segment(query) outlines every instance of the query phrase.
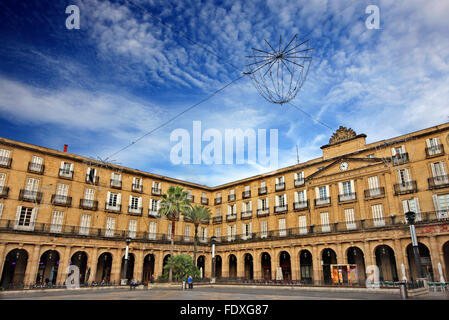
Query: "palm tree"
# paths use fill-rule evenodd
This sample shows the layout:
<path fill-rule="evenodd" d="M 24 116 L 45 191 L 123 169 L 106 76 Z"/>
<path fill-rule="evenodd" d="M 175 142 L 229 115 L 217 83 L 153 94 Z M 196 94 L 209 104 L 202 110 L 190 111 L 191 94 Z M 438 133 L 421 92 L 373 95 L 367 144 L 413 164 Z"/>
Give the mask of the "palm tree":
<path fill-rule="evenodd" d="M 160 203 L 160 207 L 159 212 L 164 215 L 171 220 L 172 224 L 171 235 L 171 243 L 170 256 L 173 257 L 174 246 L 175 226 L 175 221 L 179 216 L 180 213 L 184 213 L 190 206 L 190 202 L 187 198 L 187 192 L 184 192 L 182 187 L 176 186 L 172 186 L 167 190 L 167 194 L 162 194 L 162 199 Z M 169 282 L 172 282 L 172 275 L 173 271 L 170 267 L 169 274 Z"/>
<path fill-rule="evenodd" d="M 194 255 L 193 259 L 194 261 L 194 265 L 197 266 L 196 256 L 197 254 L 197 238 L 198 228 L 201 221 L 210 219 L 211 213 L 211 212 L 209 208 L 203 206 L 197 205 L 193 206 L 195 207 L 190 207 L 187 211 L 182 214 L 194 223 Z"/>

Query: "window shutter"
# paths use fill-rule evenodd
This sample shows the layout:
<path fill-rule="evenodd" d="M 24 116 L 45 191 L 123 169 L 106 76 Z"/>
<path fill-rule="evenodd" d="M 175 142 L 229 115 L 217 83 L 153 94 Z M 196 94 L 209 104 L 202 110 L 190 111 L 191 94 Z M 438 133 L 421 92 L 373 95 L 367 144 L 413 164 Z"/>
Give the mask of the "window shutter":
<path fill-rule="evenodd" d="M 252 222 L 248 223 L 249 227 L 249 233 L 251 236 L 252 232 L 252 223 L 250 223 Z"/>
<path fill-rule="evenodd" d="M 269 199 L 267 196 L 266 201 L 266 208 L 269 209 Z"/>
<path fill-rule="evenodd" d="M 64 169 L 64 163 L 62 160 L 61 164 L 60 169 Z"/>
<path fill-rule="evenodd" d="M 260 199 L 257 200 L 258 205 L 258 209 L 261 209 L 262 207 L 262 200 Z"/>
<path fill-rule="evenodd" d="M 419 216 L 420 212 L 419 199 L 416 197 L 412 200 L 414 200 L 417 213 Z"/>
<path fill-rule="evenodd" d="M 74 163 L 70 164 L 70 171 L 73 172 L 74 170 L 74 164 L 72 164 Z"/>
<path fill-rule="evenodd" d="M 22 206 L 18 206 L 17 208 L 15 222 L 15 228 L 17 228 L 19 223 L 21 211 L 22 210 Z"/>
<path fill-rule="evenodd" d="M 276 184 L 279 184 L 279 178 L 276 178 Z"/>
<path fill-rule="evenodd" d="M 139 197 L 138 200 L 138 208 L 142 208 L 142 197 Z"/>
<path fill-rule="evenodd" d="M 429 164 L 431 165 L 432 176 L 435 177 L 437 176 L 435 168 L 435 164 L 433 163 Z"/>
<path fill-rule="evenodd" d="M 121 194 L 120 192 L 117 196 L 117 204 L 120 205 L 121 203 Z"/>
<path fill-rule="evenodd" d="M 410 171 L 407 167 L 407 169 L 405 169 L 405 174 L 406 180 L 407 182 L 411 181 Z"/>
<path fill-rule="evenodd" d="M 445 164 L 444 162 L 440 162 L 440 167 L 442 176 L 446 176 L 447 174 L 447 173 L 446 169 Z"/>
<path fill-rule="evenodd" d="M 351 192 L 351 193 L 355 193 L 355 187 L 354 180 L 350 180 Z"/>
<path fill-rule="evenodd" d="M 343 193 L 343 186 L 342 182 L 340 182 L 338 183 L 339 193 L 341 195 L 343 195 L 344 191 Z"/>
<path fill-rule="evenodd" d="M 275 198 L 275 206 L 279 206 L 279 196 L 276 195 Z"/>
<path fill-rule="evenodd" d="M 408 200 L 404 200 L 402 201 L 404 214 L 409 211 L 408 204 Z"/>
<path fill-rule="evenodd" d="M 315 188 L 316 199 L 320 199 L 320 196 L 319 189 L 320 188 L 316 187 Z"/>
<path fill-rule="evenodd" d="M 287 194 L 285 194 L 283 195 L 284 201 L 284 206 L 287 205 Z"/>
<path fill-rule="evenodd" d="M 3 209 L 3 203 L 0 203 L 0 218 L 1 220 Z"/>
<path fill-rule="evenodd" d="M 131 194 L 129 197 L 129 207 L 133 206 L 132 205 L 132 201 L 133 197 Z"/>
<path fill-rule="evenodd" d="M 303 197 L 304 201 L 307 201 L 307 190 L 303 190 L 302 193 L 303 193 Z"/>
<path fill-rule="evenodd" d="M 243 201 L 242 203 L 242 207 L 241 211 L 244 212 L 246 211 L 246 205 Z"/>
<path fill-rule="evenodd" d="M 329 185 L 327 185 L 325 186 L 326 190 L 326 197 L 329 198 L 330 196 Z"/>
<path fill-rule="evenodd" d="M 30 223 L 30 227 L 28 227 L 32 230 L 34 230 L 34 228 L 35 224 L 38 211 L 38 210 L 37 206 L 36 208 L 33 208 L 32 211 Z"/>
<path fill-rule="evenodd" d="M 252 211 L 252 201 L 249 201 L 249 211 Z"/>
<path fill-rule="evenodd" d="M 111 194 L 108 190 L 107 195 L 107 200 L 109 204 L 111 199 Z"/>
<path fill-rule="evenodd" d="M 297 202 L 299 202 L 299 192 L 294 192 L 294 200 L 295 204 Z"/>
<path fill-rule="evenodd" d="M 160 209 L 160 200 L 156 200 L 157 209 L 158 213 Z"/>
<path fill-rule="evenodd" d="M 298 180 L 298 173 L 294 173 L 294 180 Z"/>
<path fill-rule="evenodd" d="M 430 139 L 426 139 L 426 144 L 427 148 L 431 148 L 431 146 Z"/>
<path fill-rule="evenodd" d="M 402 154 L 403 154 L 407 151 L 405 151 L 405 146 L 403 145 L 402 144 L 401 149 Z"/>
<path fill-rule="evenodd" d="M 396 155 L 396 151 L 395 148 L 390 149 L 392 150 L 392 156 L 395 156 Z"/>

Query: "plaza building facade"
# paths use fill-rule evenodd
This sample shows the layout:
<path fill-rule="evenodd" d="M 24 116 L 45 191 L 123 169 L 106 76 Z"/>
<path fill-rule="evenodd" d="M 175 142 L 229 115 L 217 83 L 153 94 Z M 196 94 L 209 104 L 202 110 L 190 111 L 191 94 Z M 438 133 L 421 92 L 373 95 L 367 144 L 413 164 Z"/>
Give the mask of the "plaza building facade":
<path fill-rule="evenodd" d="M 158 213 L 161 197 L 170 186 L 178 185 L 186 190 L 192 203 L 210 207 L 212 214 L 211 219 L 201 222 L 199 230 L 198 264 L 206 278 L 211 276 L 212 262 L 210 238 L 216 237 L 215 273 L 217 278 L 301 280 L 306 283 L 332 283 L 335 268 L 357 268 L 357 282 L 364 283 L 368 266 L 378 266 L 381 281 L 413 280 L 417 278 L 409 228 L 405 221 L 404 212 L 412 211 L 417 213 L 416 227 L 423 272 L 430 281 L 440 281 L 440 273 L 449 280 L 449 181 L 448 177 L 449 123 L 440 125 L 381 141 L 366 144 L 366 136 L 341 126 L 322 148 L 322 157 L 274 171 L 214 187 L 210 187 L 94 160 L 86 157 L 2 138 L 0 144 L 0 287 L 40 283 L 46 279 L 53 283 L 64 283 L 69 265 L 79 266 L 81 283 L 106 280 L 117 283 L 124 277 L 146 282 L 161 275 L 170 252 L 171 222 Z M 193 254 L 193 224 L 181 215 L 176 222 L 174 254 Z M 131 238 L 127 275 L 123 274 L 126 237 Z"/>

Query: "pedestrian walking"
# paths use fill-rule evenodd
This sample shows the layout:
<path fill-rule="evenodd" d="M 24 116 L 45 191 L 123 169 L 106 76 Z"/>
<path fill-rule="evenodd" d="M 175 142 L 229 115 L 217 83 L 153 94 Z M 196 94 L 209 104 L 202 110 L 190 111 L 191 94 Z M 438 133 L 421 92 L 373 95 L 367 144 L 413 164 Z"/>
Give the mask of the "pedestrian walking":
<path fill-rule="evenodd" d="M 189 289 L 193 289 L 193 279 L 191 275 L 190 274 L 187 280 L 187 284 L 188 282 Z"/>

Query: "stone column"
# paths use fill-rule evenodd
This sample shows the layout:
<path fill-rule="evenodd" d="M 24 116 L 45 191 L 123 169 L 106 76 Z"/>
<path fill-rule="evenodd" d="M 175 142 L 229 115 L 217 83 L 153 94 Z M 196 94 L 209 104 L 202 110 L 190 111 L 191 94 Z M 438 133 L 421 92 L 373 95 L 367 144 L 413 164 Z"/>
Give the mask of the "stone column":
<path fill-rule="evenodd" d="M 237 277 L 240 278 L 244 278 L 245 276 L 245 267 L 244 252 L 240 252 L 236 254 L 237 260 Z"/>
<path fill-rule="evenodd" d="M 221 256 L 223 257 L 222 260 L 222 277 L 224 278 L 228 278 L 230 277 L 229 270 L 229 254 L 225 252 L 223 252 Z"/>
<path fill-rule="evenodd" d="M 276 280 L 277 269 L 279 266 L 280 261 L 279 260 L 279 252 L 275 251 L 276 250 L 271 250 L 271 264 L 272 276 L 272 280 Z"/>
<path fill-rule="evenodd" d="M 337 243 L 336 253 L 337 255 L 337 264 L 343 264 L 347 263 L 347 256 L 346 258 L 342 251 L 342 245 L 341 243 Z"/>
<path fill-rule="evenodd" d="M 401 239 L 395 239 L 394 242 L 394 250 L 397 263 L 397 267 L 396 265 L 399 280 L 401 280 L 403 276 L 402 272 L 402 268 L 401 265 L 404 264 L 405 271 L 405 275 L 408 279 L 409 272 L 409 268 L 406 257 L 406 248 L 402 247 Z"/>
<path fill-rule="evenodd" d="M 113 256 L 113 258 L 111 270 L 111 276 L 110 281 L 115 283 L 116 284 L 120 284 L 121 275 L 122 251 L 122 249 L 115 249 L 115 253 Z"/>
<path fill-rule="evenodd" d="M 88 262 L 88 268 L 92 269 L 88 281 L 93 282 L 91 281 L 95 281 L 97 271 L 98 257 L 98 249 L 99 248 L 95 247 L 93 249 L 92 247 L 90 254 L 90 258 Z"/>
<path fill-rule="evenodd" d="M 138 250 L 133 252 L 135 256 L 134 267 L 134 271 L 133 276 L 135 280 L 139 282 L 142 281 L 143 268 L 144 258 L 143 254 L 143 250 Z"/>
<path fill-rule="evenodd" d="M 3 269 L 5 262 L 7 253 L 6 250 L 6 245 L 7 244 L 3 243 L 1 244 L 0 245 L 0 279 L 1 279 L 3 271 Z"/>
<path fill-rule="evenodd" d="M 26 286 L 30 284 L 35 283 L 40 259 L 40 245 L 34 245 L 33 251 L 27 262 L 27 263 L 24 282 Z"/>
<path fill-rule="evenodd" d="M 291 260 L 291 274 L 292 280 L 299 280 L 300 278 L 300 271 L 299 260 L 299 256 L 298 251 L 297 253 L 293 247 L 290 251 L 291 251 L 290 262 Z"/>
<path fill-rule="evenodd" d="M 438 269 L 438 264 L 440 261 L 442 268 L 443 274 L 444 276 L 444 260 L 440 260 L 440 257 L 438 245 L 436 240 L 435 237 L 428 236 L 430 246 L 429 248 L 432 265 L 432 267 L 434 279 L 433 279 L 435 282 L 440 280 L 440 275 Z"/>
<path fill-rule="evenodd" d="M 212 254 L 206 253 L 206 252 L 203 254 L 205 258 L 204 276 L 206 278 L 211 278 L 212 274 Z"/>
<path fill-rule="evenodd" d="M 321 259 L 318 246 L 313 246 L 312 248 L 312 252 L 313 258 L 312 256 L 313 272 L 313 280 L 315 281 L 319 281 L 323 280 L 323 278 L 322 274 L 323 274 L 322 270 Z"/>
<path fill-rule="evenodd" d="M 57 276 L 56 283 L 59 284 L 63 285 L 67 277 L 67 269 L 69 265 L 71 257 L 70 254 L 71 250 L 71 246 L 67 246 L 64 250 L 62 257 L 60 257 L 60 264 L 58 268 L 58 272 Z"/>
<path fill-rule="evenodd" d="M 154 273 L 153 271 L 154 280 L 157 280 L 160 275 L 162 275 L 161 271 L 162 267 L 163 252 L 161 251 L 157 252 L 152 252 L 154 256 Z"/>
<path fill-rule="evenodd" d="M 261 251 L 260 253 L 255 251 L 253 251 L 253 265 L 254 279 L 261 279 L 263 278 L 261 262 Z"/>

